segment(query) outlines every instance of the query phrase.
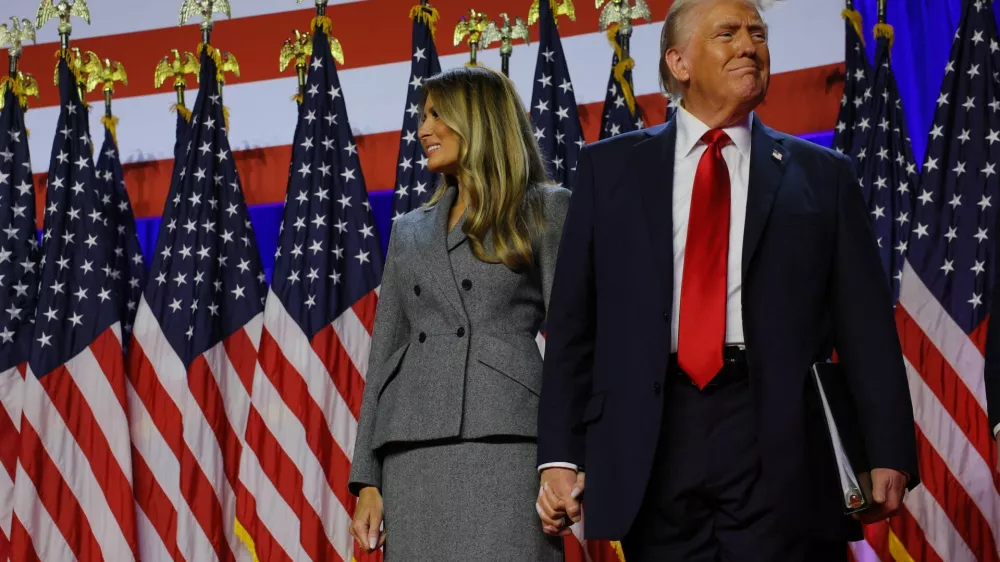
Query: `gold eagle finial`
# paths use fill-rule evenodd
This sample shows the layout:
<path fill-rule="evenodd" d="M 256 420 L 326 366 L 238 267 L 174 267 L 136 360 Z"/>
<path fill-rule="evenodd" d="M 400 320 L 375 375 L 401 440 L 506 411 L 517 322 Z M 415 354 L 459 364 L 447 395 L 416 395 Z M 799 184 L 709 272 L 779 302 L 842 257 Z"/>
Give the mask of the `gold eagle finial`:
<path fill-rule="evenodd" d="M 500 26 L 494 21 L 489 21 L 480 38 L 479 45 L 480 49 L 485 49 L 495 42 L 500 42 L 501 46 L 500 51 L 502 55 L 509 55 L 512 51 L 512 44 L 514 39 L 523 39 L 526 43 L 529 42 L 529 36 L 527 24 L 519 17 L 515 17 L 515 21 L 513 25 L 511 23 L 507 13 L 499 13 L 503 22 Z"/>
<path fill-rule="evenodd" d="M 628 0 L 595 0 L 595 7 L 600 9 L 604 2 L 608 2 L 600 13 L 599 22 L 600 29 L 606 30 L 612 25 L 617 23 L 620 27 L 620 33 L 627 34 L 631 33 L 632 20 L 641 19 L 651 22 L 651 14 L 648 6 L 644 0 L 634 0 L 634 4 L 630 6 Z"/>
<path fill-rule="evenodd" d="M 557 4 L 556 0 L 548 0 L 554 19 L 558 26 L 558 17 L 563 16 L 567 16 L 571 21 L 576 21 L 575 14 L 575 8 L 571 0 L 563 0 L 563 2 Z M 528 21 L 529 26 L 533 25 L 539 20 L 540 8 L 539 0 L 534 0 L 529 10 Z"/>

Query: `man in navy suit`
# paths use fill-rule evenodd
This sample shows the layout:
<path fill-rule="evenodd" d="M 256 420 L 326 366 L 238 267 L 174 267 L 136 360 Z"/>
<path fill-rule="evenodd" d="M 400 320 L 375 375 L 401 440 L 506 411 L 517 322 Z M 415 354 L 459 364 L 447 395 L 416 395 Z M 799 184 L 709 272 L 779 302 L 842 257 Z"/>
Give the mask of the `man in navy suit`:
<path fill-rule="evenodd" d="M 753 112 L 765 96 L 769 80 L 767 29 L 752 0 L 674 0 L 666 19 L 661 44 L 661 77 L 668 91 L 682 100 L 676 116 L 663 125 L 585 146 L 578 163 L 578 178 L 565 225 L 550 304 L 538 433 L 541 486 L 537 507 L 546 533 L 564 534 L 586 503 L 586 537 L 622 540 L 627 562 L 745 560 L 784 562 L 846 560 L 846 540 L 861 538 L 859 522 L 882 520 L 899 510 L 905 491 L 918 483 L 913 414 L 889 290 L 863 200 L 848 158 L 766 127 Z M 854 399 L 873 485 L 874 507 L 853 518 L 843 515 L 842 494 L 823 416 L 810 376 L 812 363 L 829 358 L 835 348 Z"/>

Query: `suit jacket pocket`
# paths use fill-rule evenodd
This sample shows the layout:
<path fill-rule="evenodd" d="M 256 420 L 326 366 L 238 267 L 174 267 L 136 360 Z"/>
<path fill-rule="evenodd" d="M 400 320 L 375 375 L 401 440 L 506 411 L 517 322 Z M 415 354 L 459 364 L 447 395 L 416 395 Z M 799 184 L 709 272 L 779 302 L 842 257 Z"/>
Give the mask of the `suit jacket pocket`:
<path fill-rule="evenodd" d="M 541 387 L 541 375 L 542 365 L 540 353 L 534 340 L 525 336 L 512 335 L 509 339 L 502 339 L 496 336 L 484 336 L 477 352 L 477 360 L 493 371 L 510 379 L 524 387 L 536 396 L 540 395 Z"/>
<path fill-rule="evenodd" d="M 406 343 L 401 348 L 394 352 L 380 368 L 385 371 L 381 385 L 378 391 L 377 398 L 381 398 L 382 395 L 391 382 L 393 382 L 400 371 L 401 364 L 410 344 Z"/>

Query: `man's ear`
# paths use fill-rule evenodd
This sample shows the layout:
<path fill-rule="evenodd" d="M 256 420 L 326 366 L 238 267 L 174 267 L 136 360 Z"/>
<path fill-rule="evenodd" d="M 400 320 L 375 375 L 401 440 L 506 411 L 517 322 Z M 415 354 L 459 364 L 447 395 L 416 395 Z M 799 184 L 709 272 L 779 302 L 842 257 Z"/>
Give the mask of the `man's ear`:
<path fill-rule="evenodd" d="M 687 82 L 690 78 L 690 71 L 687 60 L 683 57 L 679 50 L 675 48 L 670 48 L 664 55 L 667 66 L 674 79 L 679 82 Z"/>

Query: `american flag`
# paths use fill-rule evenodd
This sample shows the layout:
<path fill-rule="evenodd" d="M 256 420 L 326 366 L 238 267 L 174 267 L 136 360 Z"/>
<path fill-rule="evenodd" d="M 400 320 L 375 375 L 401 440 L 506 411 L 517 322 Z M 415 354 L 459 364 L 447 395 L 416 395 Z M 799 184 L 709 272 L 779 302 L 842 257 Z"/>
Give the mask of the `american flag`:
<path fill-rule="evenodd" d="M 991 1 L 966 0 L 945 72 L 914 208 L 910 237 L 896 313 L 916 421 L 919 467 L 923 483 L 906 495 L 901 515 L 889 521 L 889 543 L 906 551 L 912 559 L 957 562 L 972 560 L 997 560 L 1000 531 L 1000 496 L 993 468 L 996 454 L 986 412 L 983 351 L 991 291 L 996 275 L 994 232 L 998 195 L 997 163 L 1000 157 L 1000 103 L 997 79 L 1000 45 Z"/>
<path fill-rule="evenodd" d="M 550 176 L 562 186 L 571 187 L 579 153 L 585 142 L 579 117 L 577 104 L 554 14 L 549 0 L 539 0 L 539 15 L 540 41 L 531 101 L 530 116 L 535 128 L 534 135 L 545 159 Z"/>
<path fill-rule="evenodd" d="M 365 380 L 370 343 L 383 267 L 380 239 L 373 218 L 342 91 L 327 34 L 317 24 L 313 41 L 313 56 L 294 140 L 293 171 L 288 187 L 272 285 L 264 311 L 258 367 L 255 374 L 240 477 L 247 493 L 241 495 L 239 516 L 261 560 L 300 560 L 350 562 L 355 551 L 349 528 L 356 503 L 347 486 Z"/>
<path fill-rule="evenodd" d="M 40 271 L 35 212 L 35 193 L 23 109 L 12 90 L 8 88 L 0 118 L 0 224 L 4 225 L 0 239 L 0 401 L 3 407 L 0 411 L 0 489 L 0 560 L 7 560 L 9 554 L 14 485 L 18 452 L 18 428 L 21 417 L 22 380 L 26 371 L 33 331 Z"/>
<path fill-rule="evenodd" d="M 139 538 L 143 560 L 250 560 L 251 555 L 237 538 L 234 527 L 239 464 L 262 323 L 265 279 L 230 144 L 217 71 L 218 50 L 208 45 L 201 47 L 200 87 L 194 107 L 182 166 L 176 166 L 145 290 L 142 295 L 128 352 L 129 408 L 135 479 L 135 502 L 140 514 Z"/>
<path fill-rule="evenodd" d="M 879 246 L 879 251 L 888 281 L 892 283 L 894 297 L 898 294 L 904 259 L 908 245 L 915 194 L 919 178 L 911 146 L 898 88 L 890 62 L 890 26 L 880 27 L 887 32 L 878 33 L 873 91 L 861 123 L 871 123 L 870 131 L 860 132 L 855 136 L 856 158 L 864 199 L 868 207 Z"/>
<path fill-rule="evenodd" d="M 423 205 L 431 196 L 436 186 L 437 178 L 427 167 L 427 160 L 418 137 L 420 102 L 423 81 L 441 71 L 438 55 L 434 42 L 435 28 L 439 15 L 436 9 L 429 5 L 415 5 L 410 12 L 410 17 L 413 21 L 412 49 L 410 79 L 407 89 L 406 106 L 403 117 L 394 195 L 394 220 L 408 212 Z"/>
<path fill-rule="evenodd" d="M 115 283 L 115 289 L 119 296 L 120 319 L 122 323 L 122 339 L 126 346 L 131 335 L 132 326 L 145 283 L 145 264 L 136 231 L 135 219 L 126 189 L 115 135 L 112 129 L 114 123 L 105 123 L 105 134 L 102 148 L 97 160 L 95 180 L 102 190 L 100 199 L 104 209 L 104 223 L 113 229 L 112 243 L 115 259 L 113 263 L 106 266 L 105 275 L 110 276 Z"/>
<path fill-rule="evenodd" d="M 634 62 L 630 56 L 624 57 L 623 43 L 628 41 L 628 36 L 617 33 L 617 25 L 612 25 L 609 29 L 609 37 L 615 37 L 613 44 L 615 52 L 613 56 L 606 97 L 602 117 L 599 139 L 609 138 L 623 133 L 641 129 L 645 127 L 640 108 L 635 99 L 632 81 L 632 69 Z"/>
<path fill-rule="evenodd" d="M 98 196 L 87 122 L 89 108 L 81 103 L 77 91 L 77 78 L 70 71 L 65 57 L 58 61 L 61 107 L 51 154 L 45 212 L 41 279 L 28 370 L 24 383 L 20 449 L 15 486 L 15 511 L 11 534 L 13 560 L 133 560 L 137 557 L 135 512 L 133 508 L 131 458 L 125 398 L 126 383 L 120 334 L 119 295 L 106 267 L 115 263 L 113 233 L 104 223 L 106 211 Z"/>
<path fill-rule="evenodd" d="M 842 13 L 845 23 L 845 83 L 833 139 L 832 146 L 838 152 L 852 156 L 857 166 L 858 144 L 863 143 L 864 136 L 872 132 L 870 113 L 872 106 L 872 84 L 870 80 L 873 74 L 861 35 L 862 17 L 857 10 L 847 9 Z"/>

